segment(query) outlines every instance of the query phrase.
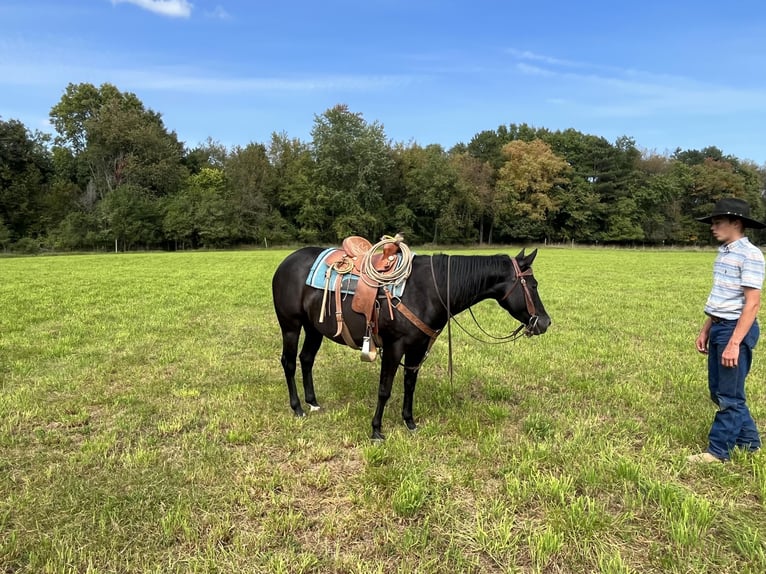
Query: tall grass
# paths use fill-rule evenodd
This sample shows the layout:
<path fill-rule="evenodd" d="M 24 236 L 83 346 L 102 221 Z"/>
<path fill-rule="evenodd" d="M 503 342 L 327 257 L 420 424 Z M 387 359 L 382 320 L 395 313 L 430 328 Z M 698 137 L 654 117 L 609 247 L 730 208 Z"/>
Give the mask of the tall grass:
<path fill-rule="evenodd" d="M 362 363 L 357 352 L 325 341 L 314 372 L 321 411 L 299 420 L 292 416 L 279 360 L 281 340 L 271 304 L 270 275 L 288 251 L 109 255 L 0 259 L 0 572 L 283 572 L 287 573 L 594 572 L 766 572 L 766 463 L 763 456 L 736 455 L 729 465 L 689 466 L 685 455 L 703 449 L 714 410 L 707 397 L 704 358 L 693 350 L 711 277 L 713 251 L 645 251 L 542 248 L 535 265 L 541 296 L 554 322 L 547 335 L 503 345 L 482 344 L 453 327 L 454 378 L 448 377 L 446 337 L 438 341 L 420 373 L 414 408 L 420 431 L 412 435 L 401 422 L 401 373 L 383 420 L 388 440 L 376 445 L 367 438 L 376 400 L 379 363 Z M 766 429 L 764 356 L 758 348 L 747 392 L 754 417 Z M 516 325 L 491 301 L 473 309 L 485 330 L 508 334 Z M 460 323 L 471 330 L 470 317 L 460 316 Z"/>

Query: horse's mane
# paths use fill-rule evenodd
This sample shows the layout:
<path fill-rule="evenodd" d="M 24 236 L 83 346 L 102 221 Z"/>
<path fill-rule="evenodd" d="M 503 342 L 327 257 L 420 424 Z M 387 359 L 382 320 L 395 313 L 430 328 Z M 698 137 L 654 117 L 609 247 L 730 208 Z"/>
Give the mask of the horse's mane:
<path fill-rule="evenodd" d="M 432 260 L 434 275 L 438 284 L 446 289 L 449 271 L 450 296 L 455 300 L 471 301 L 479 294 L 484 292 L 496 282 L 498 277 L 507 275 L 511 268 L 509 256 L 501 254 L 488 256 L 480 255 L 458 255 L 434 254 Z"/>

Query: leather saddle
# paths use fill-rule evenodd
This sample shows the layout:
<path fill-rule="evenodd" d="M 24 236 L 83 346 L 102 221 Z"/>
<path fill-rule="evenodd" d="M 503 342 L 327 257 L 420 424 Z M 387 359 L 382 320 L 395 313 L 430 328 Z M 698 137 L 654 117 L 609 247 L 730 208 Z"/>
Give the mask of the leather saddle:
<path fill-rule="evenodd" d="M 337 325 L 336 337 L 341 335 L 348 346 L 359 350 L 343 320 L 341 301 L 341 282 L 347 273 L 359 276 L 352 300 L 352 310 L 365 316 L 366 332 L 364 337 L 363 354 L 362 359 L 373 361 L 376 357 L 377 322 L 379 306 L 377 302 L 379 288 L 383 285 L 378 278 L 396 267 L 401 236 L 397 236 L 393 241 L 383 244 L 382 252 L 377 253 L 370 241 L 360 236 L 349 236 L 343 240 L 341 248 L 332 251 L 324 260 L 328 267 L 325 285 L 325 297 L 323 301 L 323 313 L 325 309 L 327 294 L 330 290 L 335 292 L 335 313 Z M 334 287 L 329 285 L 332 270 L 338 272 Z M 370 344 L 370 350 L 365 350 L 366 344 Z M 370 275 L 374 270 L 375 276 Z"/>

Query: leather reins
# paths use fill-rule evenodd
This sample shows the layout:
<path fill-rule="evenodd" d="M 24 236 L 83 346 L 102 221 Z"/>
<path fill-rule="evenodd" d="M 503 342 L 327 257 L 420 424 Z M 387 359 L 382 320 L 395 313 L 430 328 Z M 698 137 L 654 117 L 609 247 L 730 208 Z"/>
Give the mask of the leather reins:
<path fill-rule="evenodd" d="M 522 324 L 509 335 L 497 337 L 489 333 L 481 326 L 470 307 L 468 307 L 469 314 L 481 333 L 493 340 L 488 342 L 476 336 L 463 327 L 451 311 L 449 303 L 450 269 L 450 255 L 447 255 L 447 302 L 443 300 L 439 292 L 438 282 L 435 276 L 433 265 L 433 256 L 431 256 L 431 267 L 432 277 L 438 298 L 448 314 L 448 335 L 451 335 L 450 324 L 452 320 L 467 335 L 477 341 L 488 344 L 496 344 L 513 341 L 523 335 L 531 336 L 532 332 L 538 320 L 536 309 L 526 279 L 534 273 L 531 268 L 522 272 L 516 258 L 510 257 L 514 268 L 515 279 L 510 288 L 497 302 L 505 301 L 511 295 L 518 285 L 521 285 L 524 294 L 526 307 L 531 319 L 527 324 Z"/>
<path fill-rule="evenodd" d="M 439 283 L 436 278 L 433 263 L 433 255 L 430 255 L 430 264 L 433 283 L 439 300 L 448 315 L 447 327 L 448 337 L 448 371 L 452 382 L 453 374 L 451 324 L 452 320 L 462 331 L 475 340 L 488 344 L 497 344 L 512 341 L 522 336 L 522 329 L 524 335 L 530 336 L 539 318 L 527 284 L 526 277 L 533 274 L 531 267 L 522 273 L 516 258 L 510 257 L 514 268 L 515 278 L 511 287 L 497 302 L 505 301 L 511 295 L 517 286 L 521 285 L 530 319 L 526 325 L 522 323 L 510 335 L 499 337 L 490 334 L 479 323 L 470 306 L 468 309 L 473 321 L 481 332 L 494 341 L 486 341 L 476 336 L 463 327 L 451 311 L 450 302 L 451 256 L 447 254 L 446 301 L 440 296 Z M 428 349 L 420 363 L 414 367 L 407 367 L 402 364 L 400 365 L 406 369 L 418 370 L 427 357 L 433 344 L 438 336 L 441 330 L 434 330 L 427 326 L 402 303 L 399 302 L 392 307 L 398 310 L 430 338 Z M 384 289 L 389 297 L 388 291 Z"/>
<path fill-rule="evenodd" d="M 515 278 L 512 286 L 498 301 L 503 301 L 511 295 L 517 285 L 521 285 L 524 292 L 525 300 L 530 319 L 526 325 L 522 323 L 509 335 L 500 337 L 494 336 L 487 332 L 478 322 L 470 306 L 468 308 L 470 314 L 479 331 L 494 341 L 486 341 L 476 336 L 463 327 L 451 311 L 450 304 L 450 298 L 451 256 L 447 254 L 446 302 L 442 299 L 439 289 L 439 283 L 436 278 L 433 263 L 433 255 L 431 255 L 430 264 L 433 283 L 440 302 L 447 312 L 448 318 L 447 324 L 448 340 L 448 370 L 451 384 L 453 379 L 453 371 L 451 326 L 452 320 L 467 335 L 477 341 L 488 344 L 498 344 L 513 341 L 522 336 L 522 329 L 524 335 L 530 336 L 539 318 L 527 284 L 526 277 L 533 274 L 531 267 L 522 272 L 516 258 L 510 257 L 514 268 Z"/>

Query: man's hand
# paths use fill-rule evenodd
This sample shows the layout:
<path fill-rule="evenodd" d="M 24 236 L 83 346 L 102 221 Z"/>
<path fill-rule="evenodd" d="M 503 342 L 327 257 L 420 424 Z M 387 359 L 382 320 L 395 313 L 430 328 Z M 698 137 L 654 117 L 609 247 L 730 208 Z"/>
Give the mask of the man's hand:
<path fill-rule="evenodd" d="M 725 348 L 722 354 L 721 364 L 725 367 L 732 368 L 736 368 L 738 364 L 739 352 L 739 345 L 729 342 Z"/>
<path fill-rule="evenodd" d="M 706 341 L 706 339 L 698 338 L 696 342 L 696 348 L 698 352 L 703 354 L 707 354 L 708 352 Z"/>
<path fill-rule="evenodd" d="M 708 354 L 708 349 L 709 335 L 711 324 L 711 320 L 708 318 L 705 322 L 695 342 L 695 344 L 697 351 L 703 354 Z"/>

